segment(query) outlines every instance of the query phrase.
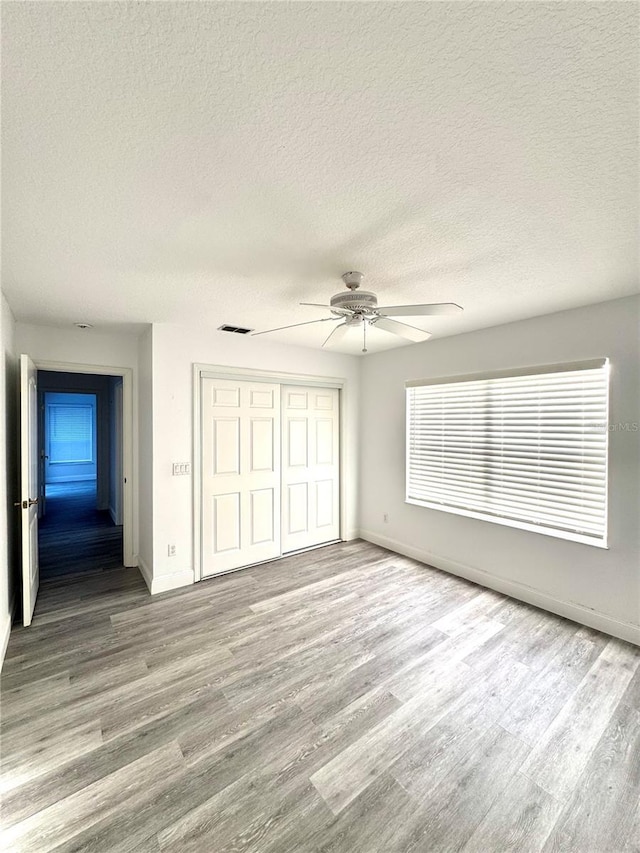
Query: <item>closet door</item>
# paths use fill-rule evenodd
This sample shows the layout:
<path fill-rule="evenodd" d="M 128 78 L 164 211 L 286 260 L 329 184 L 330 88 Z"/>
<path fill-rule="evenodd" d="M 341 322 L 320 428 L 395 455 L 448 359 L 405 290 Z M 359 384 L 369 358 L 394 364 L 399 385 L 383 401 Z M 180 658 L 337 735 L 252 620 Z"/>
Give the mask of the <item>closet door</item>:
<path fill-rule="evenodd" d="M 202 564 L 204 577 L 281 556 L 280 518 L 281 497 L 280 442 L 280 385 L 266 383 L 202 378 Z"/>
<path fill-rule="evenodd" d="M 339 509 L 339 390 L 297 386 L 282 386 L 282 549 L 284 553 L 336 540 L 340 537 Z"/>

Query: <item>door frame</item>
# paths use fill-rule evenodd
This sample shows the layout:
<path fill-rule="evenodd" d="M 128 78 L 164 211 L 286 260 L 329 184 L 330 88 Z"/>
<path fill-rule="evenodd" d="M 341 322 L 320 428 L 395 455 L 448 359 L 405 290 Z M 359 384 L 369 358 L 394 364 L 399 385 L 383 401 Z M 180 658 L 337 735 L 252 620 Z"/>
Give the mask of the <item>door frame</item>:
<path fill-rule="evenodd" d="M 193 492 L 192 496 L 193 510 L 193 553 L 194 583 L 203 580 L 202 569 L 202 505 L 201 460 L 202 456 L 201 425 L 202 402 L 201 397 L 201 378 L 207 378 L 251 381 L 325 388 L 336 388 L 339 392 L 339 429 L 340 451 L 339 456 L 340 538 L 344 540 L 346 533 L 346 483 L 345 468 L 346 410 L 347 380 L 337 377 L 230 367 L 231 366 L 194 363 L 192 372 L 193 390 L 193 459 L 192 470 Z"/>
<path fill-rule="evenodd" d="M 63 362 L 33 359 L 37 369 L 58 372 L 101 375 L 122 377 L 123 382 L 122 429 L 122 473 L 123 487 L 122 491 L 123 505 L 122 509 L 123 529 L 123 563 L 125 567 L 137 567 L 138 563 L 134 542 L 135 518 L 135 494 L 134 439 L 133 369 L 129 368 L 81 363 Z"/>

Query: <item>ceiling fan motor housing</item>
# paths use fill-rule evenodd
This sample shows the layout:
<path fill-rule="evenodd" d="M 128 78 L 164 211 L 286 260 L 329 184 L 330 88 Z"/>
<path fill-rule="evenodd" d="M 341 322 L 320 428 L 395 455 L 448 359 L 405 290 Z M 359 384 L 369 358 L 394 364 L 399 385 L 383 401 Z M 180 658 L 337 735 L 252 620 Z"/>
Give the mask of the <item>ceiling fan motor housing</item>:
<path fill-rule="evenodd" d="M 377 310 L 377 298 L 374 293 L 366 291 L 355 291 L 341 292 L 331 297 L 330 302 L 331 307 L 346 309 L 359 312 L 368 312 Z"/>

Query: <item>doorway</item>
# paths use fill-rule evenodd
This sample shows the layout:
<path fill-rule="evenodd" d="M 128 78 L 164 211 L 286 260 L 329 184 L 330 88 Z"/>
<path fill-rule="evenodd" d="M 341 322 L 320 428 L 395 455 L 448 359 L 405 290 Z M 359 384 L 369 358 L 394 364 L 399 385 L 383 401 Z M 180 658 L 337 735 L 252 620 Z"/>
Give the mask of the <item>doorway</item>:
<path fill-rule="evenodd" d="M 97 464 L 96 497 L 98 503 L 105 495 L 114 497 L 114 526 L 122 528 L 121 566 L 132 567 L 137 565 L 134 536 L 136 484 L 134 480 L 134 420 L 133 369 L 61 362 L 34 362 L 27 353 L 21 353 L 19 360 L 20 395 L 20 499 L 15 505 L 20 507 L 23 624 L 27 628 L 32 622 L 40 581 L 38 533 L 41 519 L 47 516 L 44 435 L 44 401 L 42 395 L 44 391 L 93 393 L 92 388 L 81 385 L 82 377 L 92 376 L 94 381 L 106 377 L 110 380 L 115 402 L 110 408 L 111 416 L 116 425 L 113 441 L 106 443 L 109 452 L 105 455 L 98 428 L 96 459 Z M 120 473 L 110 479 L 100 476 L 101 459 L 109 462 L 114 454 L 120 461 Z M 67 374 L 66 378 L 47 388 L 47 379 L 54 383 L 58 374 Z M 97 423 L 100 424 L 100 400 L 105 400 L 104 393 L 97 398 Z M 66 537 L 68 546 L 77 538 L 72 534 Z M 55 376 L 46 377 L 47 371 Z"/>
<path fill-rule="evenodd" d="M 39 506 L 38 543 L 41 579 L 115 568 L 123 566 L 122 455 L 122 376 L 116 376 L 39 370 L 37 376 L 39 421 L 38 426 L 39 460 Z"/>

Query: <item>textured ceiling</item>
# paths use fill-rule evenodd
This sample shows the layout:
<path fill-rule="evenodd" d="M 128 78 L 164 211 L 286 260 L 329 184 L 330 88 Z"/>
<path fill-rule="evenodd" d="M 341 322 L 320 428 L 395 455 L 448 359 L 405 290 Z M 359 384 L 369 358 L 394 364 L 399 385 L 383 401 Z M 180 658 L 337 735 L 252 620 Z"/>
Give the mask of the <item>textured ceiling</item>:
<path fill-rule="evenodd" d="M 84 319 L 104 329 L 157 321 L 218 326 L 225 321 L 261 329 L 323 317 L 322 310 L 298 306 L 299 300 L 327 302 L 345 270 L 360 269 L 382 304 L 454 300 L 465 307 L 464 315 L 415 322 L 440 336 L 626 295 L 638 291 L 638 4 L 625 2 L 185 3 L 3 2 L 2 7 L 3 288 L 18 320 L 58 325 Z M 319 346 L 328 332 L 324 323 L 271 336 L 275 340 Z M 371 348 L 396 345 L 397 339 L 378 331 Z M 352 340 L 341 349 L 358 352 L 360 341 Z"/>

